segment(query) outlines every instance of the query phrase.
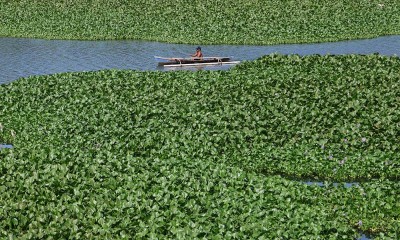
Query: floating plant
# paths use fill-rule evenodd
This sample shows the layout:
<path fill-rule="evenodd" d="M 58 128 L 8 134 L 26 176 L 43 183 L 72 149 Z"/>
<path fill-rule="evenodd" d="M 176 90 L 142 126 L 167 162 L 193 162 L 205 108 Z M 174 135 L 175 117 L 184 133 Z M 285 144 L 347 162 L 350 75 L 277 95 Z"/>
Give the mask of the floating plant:
<path fill-rule="evenodd" d="M 18 149 L 0 152 L 0 185 L 2 196 L 0 200 L 0 238 L 58 238 L 154 238 L 167 239 L 226 238 L 255 239 L 259 238 L 312 239 L 358 238 L 362 232 L 395 240 L 399 228 L 400 200 L 398 128 L 394 121 L 400 114 L 398 104 L 400 58 L 375 55 L 313 56 L 286 56 L 273 54 L 239 65 L 228 71 L 170 72 L 148 72 L 113 70 L 30 77 L 0 86 L 0 122 L 7 123 L 7 129 L 14 129 L 13 143 Z M 333 186 L 312 187 L 277 175 L 323 179 L 331 183 L 355 183 L 350 187 Z M 13 139 L 9 131 L 6 139 Z"/>

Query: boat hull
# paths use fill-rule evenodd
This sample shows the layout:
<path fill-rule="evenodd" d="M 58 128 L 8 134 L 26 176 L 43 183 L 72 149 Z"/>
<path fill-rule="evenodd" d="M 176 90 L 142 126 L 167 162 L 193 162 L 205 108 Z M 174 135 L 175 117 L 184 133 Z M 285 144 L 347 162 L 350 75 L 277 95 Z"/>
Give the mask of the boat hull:
<path fill-rule="evenodd" d="M 198 59 L 194 58 L 171 58 L 155 57 L 157 60 L 162 61 L 158 63 L 159 66 L 170 67 L 196 66 L 209 65 L 234 64 L 236 64 L 240 62 L 238 61 L 231 61 L 231 57 L 210 57 Z"/>

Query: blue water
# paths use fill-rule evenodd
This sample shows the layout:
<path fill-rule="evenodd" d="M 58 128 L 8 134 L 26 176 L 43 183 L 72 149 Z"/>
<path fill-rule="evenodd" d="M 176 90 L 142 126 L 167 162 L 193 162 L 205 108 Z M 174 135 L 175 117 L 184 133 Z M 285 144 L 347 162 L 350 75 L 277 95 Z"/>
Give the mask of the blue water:
<path fill-rule="evenodd" d="M 357 239 L 360 240 L 370 240 L 373 239 L 368 237 L 364 234 L 362 234 L 360 238 Z"/>
<path fill-rule="evenodd" d="M 335 187 L 344 186 L 346 188 L 355 187 L 359 186 L 359 183 L 355 182 L 348 182 L 342 183 L 334 182 L 329 184 Z M 325 186 L 324 182 L 312 181 L 305 181 L 304 183 L 308 185 L 314 185 L 318 186 L 323 187 Z"/>
<path fill-rule="evenodd" d="M 0 144 L 0 150 L 4 148 L 5 150 L 6 148 L 9 149 L 13 148 L 13 146 L 9 144 Z"/>
<path fill-rule="evenodd" d="M 43 75 L 63 72 L 88 71 L 104 69 L 164 70 L 166 69 L 157 66 L 154 56 L 175 57 L 187 57 L 195 51 L 196 45 L 180 44 L 173 44 L 153 42 L 127 40 L 121 41 L 87 41 L 65 40 L 50 40 L 19 38 L 0 38 L 0 84 L 11 82 L 19 78 L 34 75 Z M 395 55 L 400 56 L 400 35 L 395 35 L 371 39 L 309 44 L 288 44 L 264 46 L 232 45 L 212 45 L 202 46 L 204 56 L 231 56 L 236 60 L 253 60 L 267 54 L 273 53 L 306 55 L 315 54 L 368 54 L 377 53 L 391 56 Z M 205 67 L 201 69 L 210 69 L 219 70 L 229 69 L 231 65 Z"/>

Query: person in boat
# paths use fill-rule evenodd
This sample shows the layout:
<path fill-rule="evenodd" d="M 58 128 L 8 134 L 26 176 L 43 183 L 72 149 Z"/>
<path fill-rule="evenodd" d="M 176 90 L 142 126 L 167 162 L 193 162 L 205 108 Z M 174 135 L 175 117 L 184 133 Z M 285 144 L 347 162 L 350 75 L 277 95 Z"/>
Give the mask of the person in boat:
<path fill-rule="evenodd" d="M 203 57 L 203 55 L 201 51 L 201 47 L 200 46 L 196 48 L 196 53 L 190 56 L 193 57 L 195 59 L 202 59 Z"/>

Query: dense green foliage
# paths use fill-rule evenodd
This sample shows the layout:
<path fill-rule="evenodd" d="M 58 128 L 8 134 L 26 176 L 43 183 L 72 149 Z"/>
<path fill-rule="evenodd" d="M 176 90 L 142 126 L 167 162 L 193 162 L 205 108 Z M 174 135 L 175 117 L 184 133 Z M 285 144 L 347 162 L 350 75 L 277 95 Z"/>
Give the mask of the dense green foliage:
<path fill-rule="evenodd" d="M 182 239 L 221 237 L 228 238 L 327 239 L 354 239 L 360 230 L 382 238 L 397 239 L 400 231 L 400 163 L 399 152 L 400 108 L 400 58 L 374 55 L 362 56 L 292 56 L 270 55 L 251 62 L 245 62 L 228 71 L 170 72 L 105 71 L 62 74 L 25 78 L 0 87 L 0 142 L 12 143 L 14 148 L 0 150 L 0 236 L 33 237 L 49 236 L 56 238 L 101 236 L 112 238 L 137 236 Z M 300 181 L 313 178 L 327 181 L 327 187 L 307 186 Z M 328 185 L 334 181 L 360 181 L 359 186 L 347 188 Z"/>
<path fill-rule="evenodd" d="M 22 0 L 0 0 L 0 36 L 33 37 L 37 38 L 62 39 L 137 39 L 163 41 L 181 43 L 194 43 L 213 44 L 218 43 L 241 44 L 264 44 L 332 41 L 359 38 L 366 38 L 400 33 L 400 2 L 387 0 L 342 0 L 336 1 L 324 0 L 291 1 L 269 0 L 196 0 L 192 1 L 178 0 L 137 0 L 133 1 L 121 0 L 77 0 L 73 1 L 65 0 L 56 1 Z"/>

